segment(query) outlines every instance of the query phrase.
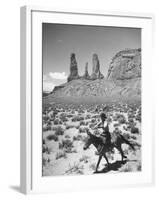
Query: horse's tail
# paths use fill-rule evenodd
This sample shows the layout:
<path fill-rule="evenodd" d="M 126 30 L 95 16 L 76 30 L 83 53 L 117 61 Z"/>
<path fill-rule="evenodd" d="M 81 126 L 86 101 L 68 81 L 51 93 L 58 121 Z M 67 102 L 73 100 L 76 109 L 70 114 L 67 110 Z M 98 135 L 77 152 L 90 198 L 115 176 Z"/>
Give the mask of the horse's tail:
<path fill-rule="evenodd" d="M 126 140 L 124 136 L 120 134 L 120 136 L 124 142 L 130 146 L 133 150 L 135 150 L 134 145 L 133 147 L 133 143 L 132 145 L 127 139 Z"/>

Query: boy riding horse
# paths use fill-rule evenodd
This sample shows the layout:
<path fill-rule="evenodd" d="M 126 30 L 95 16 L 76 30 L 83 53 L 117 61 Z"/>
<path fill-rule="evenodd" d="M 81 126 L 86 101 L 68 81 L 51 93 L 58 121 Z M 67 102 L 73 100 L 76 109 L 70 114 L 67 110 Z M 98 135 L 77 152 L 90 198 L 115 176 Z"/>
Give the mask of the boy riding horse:
<path fill-rule="evenodd" d="M 111 135 L 110 135 L 108 123 L 109 123 L 108 120 L 108 118 L 105 113 L 102 113 L 100 114 L 101 122 L 94 127 L 94 129 L 99 128 L 103 129 L 102 130 L 102 134 L 101 132 L 100 137 L 102 139 L 103 145 L 98 149 L 98 153 L 96 154 L 100 154 L 103 150 L 105 146 L 106 147 L 109 148 L 111 145 Z M 107 110 L 108 112 L 108 107 Z"/>

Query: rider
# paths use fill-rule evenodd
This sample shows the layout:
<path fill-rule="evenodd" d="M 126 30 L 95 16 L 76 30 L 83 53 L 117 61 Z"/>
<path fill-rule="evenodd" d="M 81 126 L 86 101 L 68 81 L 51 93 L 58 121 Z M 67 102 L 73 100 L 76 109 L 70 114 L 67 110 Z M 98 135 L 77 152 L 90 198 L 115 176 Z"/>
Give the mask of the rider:
<path fill-rule="evenodd" d="M 99 146 L 98 153 L 99 154 L 100 154 L 105 146 L 107 146 L 109 148 L 111 144 L 111 136 L 109 130 L 109 125 L 108 118 L 105 113 L 102 112 L 100 115 L 101 121 L 94 129 L 97 128 L 102 128 L 102 132 L 100 136 L 101 140 L 102 139 L 103 144 L 100 148 Z M 107 110 L 108 113 L 109 108 L 107 107 L 106 111 Z"/>

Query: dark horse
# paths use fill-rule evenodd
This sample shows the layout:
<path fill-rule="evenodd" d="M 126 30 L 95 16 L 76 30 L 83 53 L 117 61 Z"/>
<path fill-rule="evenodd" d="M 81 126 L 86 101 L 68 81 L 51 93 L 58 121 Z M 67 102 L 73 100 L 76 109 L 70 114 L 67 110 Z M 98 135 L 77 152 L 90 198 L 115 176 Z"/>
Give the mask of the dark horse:
<path fill-rule="evenodd" d="M 124 143 L 127 144 L 134 150 L 135 150 L 133 145 L 120 134 L 111 133 L 111 142 L 110 146 L 106 146 L 106 144 L 100 153 L 99 154 L 99 158 L 96 167 L 96 172 L 97 172 L 100 162 L 102 158 L 103 157 L 104 157 L 107 163 L 109 169 L 109 163 L 108 159 L 106 155 L 106 152 L 110 152 L 114 148 L 118 149 L 121 155 L 121 161 L 125 160 L 124 159 L 124 158 L 128 158 L 124 155 L 121 145 Z M 85 151 L 92 143 L 96 148 L 99 153 L 99 151 L 100 147 L 104 145 L 102 139 L 89 132 L 89 130 L 87 130 L 88 137 L 83 148 Z"/>

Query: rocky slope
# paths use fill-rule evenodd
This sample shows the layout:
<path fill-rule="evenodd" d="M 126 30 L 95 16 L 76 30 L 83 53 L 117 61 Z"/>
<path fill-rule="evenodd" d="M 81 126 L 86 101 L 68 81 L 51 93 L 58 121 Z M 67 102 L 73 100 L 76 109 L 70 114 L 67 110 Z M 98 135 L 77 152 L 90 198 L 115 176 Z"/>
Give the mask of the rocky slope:
<path fill-rule="evenodd" d="M 129 49 L 127 50 L 121 51 L 118 53 L 113 57 L 108 70 L 108 74 L 107 76 L 108 80 L 112 80 L 113 79 L 118 80 L 116 79 L 121 80 L 137 78 L 141 77 L 141 49 Z"/>
<path fill-rule="evenodd" d="M 84 77 L 79 77 L 76 62 L 74 62 L 74 69 L 75 69 L 74 73 L 70 71 L 70 75 L 68 78 L 68 82 L 59 86 L 55 87 L 51 94 L 44 98 L 44 103 L 59 101 L 83 102 L 98 102 L 125 100 L 141 100 L 141 49 L 130 49 L 121 51 L 114 56 L 110 64 L 107 76 L 105 79 L 100 70 L 99 60 L 97 54 L 93 54 L 93 68 L 91 76 L 89 76 L 88 71 L 88 64 L 86 64 Z M 75 58 L 75 56 L 72 57 Z"/>

